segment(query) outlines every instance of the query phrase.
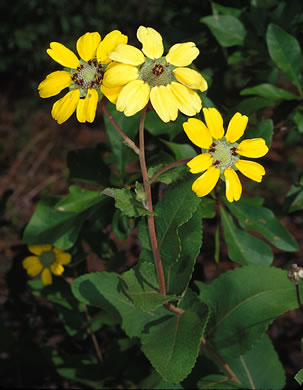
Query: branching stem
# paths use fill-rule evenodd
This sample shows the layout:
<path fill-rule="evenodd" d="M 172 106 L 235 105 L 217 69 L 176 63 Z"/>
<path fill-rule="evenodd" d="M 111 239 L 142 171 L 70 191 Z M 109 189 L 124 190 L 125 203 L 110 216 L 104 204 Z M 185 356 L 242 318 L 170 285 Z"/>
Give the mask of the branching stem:
<path fill-rule="evenodd" d="M 176 161 L 170 164 L 169 164 L 162 168 L 153 175 L 150 179 L 150 181 L 153 181 L 159 176 L 168 170 L 175 167 L 176 166 L 186 163 L 191 160 L 191 158 L 187 158 L 185 159 Z"/>

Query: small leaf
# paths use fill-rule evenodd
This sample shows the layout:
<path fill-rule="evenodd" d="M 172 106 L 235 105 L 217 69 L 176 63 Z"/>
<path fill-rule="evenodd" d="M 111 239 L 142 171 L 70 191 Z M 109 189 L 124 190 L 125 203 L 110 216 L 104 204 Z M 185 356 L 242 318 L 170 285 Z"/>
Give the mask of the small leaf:
<path fill-rule="evenodd" d="M 269 84 L 263 83 L 265 84 L 260 84 L 253 87 L 246 88 L 242 90 L 240 94 L 243 95 L 254 95 L 261 96 L 261 97 L 274 99 L 281 100 L 297 100 L 300 98 L 299 97 L 283 89 L 277 87 L 271 84 Z"/>
<path fill-rule="evenodd" d="M 167 382 L 178 383 L 182 381 L 191 371 L 194 365 L 199 351 L 200 343 L 208 318 L 208 310 L 205 304 L 198 305 L 196 301 L 194 311 L 187 307 L 182 315 L 168 315 L 157 321 L 150 322 L 146 327 L 145 333 L 143 333 L 141 339 L 143 351 L 153 366 Z"/>
<path fill-rule="evenodd" d="M 228 359 L 227 363 L 240 381 L 242 385 L 242 388 L 249 389 L 283 389 L 285 385 L 285 375 L 283 367 L 269 337 L 264 333 L 260 340 L 247 352 L 236 359 Z"/>
<path fill-rule="evenodd" d="M 157 173 L 160 169 L 164 167 L 164 164 L 159 164 L 158 166 L 152 167 L 148 169 L 148 175 L 151 179 L 150 182 L 161 182 L 168 185 L 184 177 L 188 171 L 186 164 L 179 165 L 172 168 L 164 172 L 157 176 L 152 180 L 153 175 Z"/>
<path fill-rule="evenodd" d="M 143 202 L 138 201 L 135 194 L 129 189 L 106 188 L 106 189 L 102 191 L 102 194 L 115 198 L 115 207 L 121 210 L 126 216 L 131 217 L 136 217 L 148 215 L 153 215 L 155 214 L 144 207 Z"/>
<path fill-rule="evenodd" d="M 281 28 L 278 25 L 270 23 L 268 27 L 266 35 L 266 39 L 269 52 L 272 59 L 279 69 L 283 71 L 289 78 L 298 89 L 300 91 L 302 91 L 301 83 L 302 81 L 301 69 L 302 65 L 302 54 L 300 46 L 296 38 L 286 32 Z"/>
<path fill-rule="evenodd" d="M 240 201 L 236 203 L 226 203 L 229 209 L 238 220 L 240 225 L 243 229 L 256 231 L 261 234 L 277 248 L 283 250 L 293 252 L 298 250 L 298 245 L 293 237 L 280 222 L 275 216 L 272 211 L 264 207 L 251 206 Z"/>
<path fill-rule="evenodd" d="M 260 338 L 274 319 L 287 311 L 297 309 L 298 303 L 295 286 L 288 278 L 287 271 L 277 268 L 258 265 L 248 265 L 222 274 L 209 285 L 205 285 L 200 282 L 195 282 L 199 289 L 201 302 L 206 302 L 210 307 L 212 315 L 207 337 L 222 358 L 229 359 L 238 357 L 250 349 Z M 300 285 L 300 294 L 303 295 L 303 285 Z"/>
<path fill-rule="evenodd" d="M 216 15 L 204 17 L 200 19 L 201 22 L 206 24 L 209 28 L 219 43 L 223 47 L 228 47 L 236 45 L 243 45 L 244 43 L 246 32 L 245 28 L 239 19 L 231 15 Z"/>
<path fill-rule="evenodd" d="M 142 262 L 130 270 L 124 273 L 120 276 L 124 293 L 133 303 L 136 307 L 138 309 L 145 312 L 153 311 L 167 302 L 174 299 L 178 299 L 176 295 L 162 295 L 159 291 L 158 282 L 154 264 Z"/>
<path fill-rule="evenodd" d="M 105 197 L 101 195 L 100 191 L 92 191 L 76 186 L 70 186 L 69 189 L 70 193 L 65 197 L 60 200 L 56 205 L 56 209 L 62 212 L 71 212 L 80 213 L 85 210 L 93 206 L 101 201 L 105 199 Z"/>
<path fill-rule="evenodd" d="M 287 195 L 288 207 L 289 212 L 295 212 L 303 209 L 303 186 L 297 186 L 293 185 Z"/>
<path fill-rule="evenodd" d="M 183 116 L 183 119 L 182 116 L 178 115 L 178 117 L 175 121 L 171 121 L 167 123 L 164 123 L 159 117 L 156 113 L 155 111 L 151 111 L 146 114 L 145 124 L 144 125 L 147 131 L 151 134 L 155 136 L 158 136 L 164 134 L 169 134 L 170 140 L 173 140 L 176 136 L 178 134 L 182 131 L 182 125 L 184 121 L 185 121 Z"/>
<path fill-rule="evenodd" d="M 187 158 L 191 158 L 195 156 L 196 156 L 196 154 L 195 150 L 191 145 L 187 144 L 180 144 L 163 140 L 161 140 L 174 154 L 176 160 L 182 160 Z"/>
<path fill-rule="evenodd" d="M 295 375 L 294 379 L 301 385 L 303 384 L 303 369 L 300 369 L 296 375 Z"/>
<path fill-rule="evenodd" d="M 232 218 L 223 207 L 220 207 L 220 211 L 225 241 L 227 245 L 229 258 L 234 261 L 244 265 L 251 264 L 255 264 L 270 265 L 273 260 L 273 255 L 269 246 L 259 239 L 242 230 L 236 226 Z"/>
<path fill-rule="evenodd" d="M 233 111 L 233 112 L 237 112 L 237 111 L 248 116 L 250 116 L 255 112 L 256 112 L 260 109 L 273 106 L 275 104 L 275 100 L 273 99 L 266 98 L 260 97 L 252 97 L 243 100 L 237 105 Z"/>

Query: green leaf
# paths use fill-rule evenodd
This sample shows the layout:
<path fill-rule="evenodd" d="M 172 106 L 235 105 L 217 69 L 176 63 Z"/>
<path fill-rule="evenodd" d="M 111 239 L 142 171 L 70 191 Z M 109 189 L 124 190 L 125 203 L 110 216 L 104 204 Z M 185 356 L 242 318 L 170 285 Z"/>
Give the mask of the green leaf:
<path fill-rule="evenodd" d="M 148 215 L 154 215 L 154 213 L 146 209 L 142 201 L 138 201 L 135 194 L 129 189 L 106 188 L 106 189 L 102 191 L 102 194 L 109 196 L 115 199 L 115 207 L 121 210 L 126 216 L 131 217 L 136 217 Z"/>
<path fill-rule="evenodd" d="M 280 100 L 297 100 L 300 98 L 299 97 L 290 92 L 286 91 L 271 84 L 262 83 L 264 84 L 260 84 L 253 87 L 246 88 L 241 91 L 240 95 L 257 95 L 266 98 L 268 98 Z"/>
<path fill-rule="evenodd" d="M 191 371 L 195 363 L 199 351 L 200 341 L 203 335 L 208 318 L 208 310 L 205 304 L 198 305 L 196 301 L 191 308 L 187 307 L 182 315 L 168 315 L 159 320 L 151 322 L 147 325 L 145 331 L 142 335 L 141 339 L 143 351 L 153 366 L 167 382 L 178 383 L 182 381 Z"/>
<path fill-rule="evenodd" d="M 77 189 L 72 186 L 72 192 L 64 198 L 58 201 L 58 198 L 52 197 L 42 199 L 37 205 L 34 213 L 24 232 L 23 240 L 27 245 L 43 244 L 48 243 L 64 250 L 71 248 L 77 240 L 79 233 L 84 222 L 87 218 L 101 207 L 105 201 L 105 197 L 100 196 L 99 192 Z M 84 202 L 81 198 L 82 193 L 84 197 Z"/>
<path fill-rule="evenodd" d="M 303 369 L 300 369 L 296 375 L 295 375 L 294 379 L 301 385 L 303 384 Z"/>
<path fill-rule="evenodd" d="M 286 32 L 276 24 L 269 24 L 266 34 L 266 39 L 269 53 L 273 61 L 279 69 L 283 71 L 289 78 L 298 89 L 301 93 L 302 89 L 301 85 L 302 79 L 302 74 L 301 76 L 302 66 L 302 54 L 300 46 L 296 38 Z"/>
<path fill-rule="evenodd" d="M 227 363 L 240 381 L 242 385 L 242 388 L 249 389 L 283 389 L 285 385 L 285 375 L 283 367 L 269 337 L 264 333 L 260 340 L 247 352 L 236 359 L 228 359 Z"/>
<path fill-rule="evenodd" d="M 252 138 L 261 138 L 265 139 L 267 146 L 270 147 L 272 142 L 272 138 L 274 127 L 273 121 L 270 119 L 266 119 L 268 120 L 263 120 L 257 123 L 257 125 L 246 129 L 244 136 L 245 139 Z"/>
<path fill-rule="evenodd" d="M 223 273 L 209 285 L 205 285 L 200 282 L 196 282 L 200 292 L 200 300 L 208 304 L 213 315 L 206 336 L 223 359 L 236 358 L 248 351 L 260 338 L 274 319 L 287 311 L 297 309 L 298 305 L 295 285 L 288 278 L 287 271 L 272 267 L 253 265 L 249 265 Z M 303 284 L 300 289 L 303 295 Z"/>
<path fill-rule="evenodd" d="M 124 176 L 127 163 L 137 159 L 137 157 L 133 150 L 125 142 L 116 129 L 106 116 L 104 116 L 104 120 L 107 133 L 111 146 L 114 157 L 115 165 L 119 172 L 122 177 Z M 127 136 L 133 140 L 139 128 L 140 117 L 140 113 L 130 117 L 126 117 L 123 113 L 118 112 L 115 107 L 116 106 L 108 103 L 107 108 L 109 112 L 117 123 Z"/>
<path fill-rule="evenodd" d="M 201 218 L 214 218 L 216 214 L 215 207 L 216 201 L 210 198 L 204 197 L 200 199 L 202 200 L 201 201 L 200 206 Z"/>
<path fill-rule="evenodd" d="M 73 181 L 80 181 L 86 183 L 95 184 L 105 186 L 109 186 L 109 181 L 110 171 L 108 166 L 104 163 L 101 152 L 98 147 L 93 148 L 87 148 L 71 151 L 68 154 L 67 159 L 67 163 L 69 170 L 69 179 Z"/>
<path fill-rule="evenodd" d="M 243 45 L 245 40 L 246 32 L 245 28 L 239 19 L 231 15 L 214 15 L 201 18 L 200 21 L 208 26 L 211 31 L 219 43 L 223 47 L 228 47 L 236 45 Z"/>
<path fill-rule="evenodd" d="M 273 245 L 279 249 L 287 251 L 293 252 L 298 250 L 298 245 L 293 237 L 280 222 L 275 216 L 272 211 L 264 207 L 251 206 L 240 201 L 235 203 L 226 203 L 231 212 L 238 220 L 240 225 L 243 229 L 256 231 L 261 234 Z"/>
<path fill-rule="evenodd" d="M 125 294 L 133 303 L 137 309 L 146 312 L 153 311 L 167 302 L 173 299 L 177 299 L 177 296 L 173 295 L 162 295 L 159 291 L 158 282 L 154 264 L 142 262 L 127 272 L 123 273 L 120 277 L 122 281 L 122 287 Z"/>
<path fill-rule="evenodd" d="M 239 112 L 248 116 L 250 116 L 255 112 L 256 112 L 260 109 L 273 106 L 275 104 L 275 100 L 273 99 L 266 98 L 260 97 L 253 97 L 242 100 L 238 105 L 237 105 L 233 111 L 235 112 Z"/>
<path fill-rule="evenodd" d="M 146 117 L 144 125 L 146 130 L 151 134 L 155 136 L 158 136 L 164 134 L 169 134 L 170 140 L 173 140 L 176 136 L 178 134 L 182 131 L 183 128 L 182 125 L 185 120 L 183 119 L 185 118 L 180 115 L 178 115 L 178 117 L 175 121 L 171 121 L 167 123 L 164 123 L 159 117 L 156 113 L 155 111 L 151 111 L 146 114 Z"/>
<path fill-rule="evenodd" d="M 293 212 L 295 212 L 303 209 L 303 188 L 302 186 L 298 186 L 292 185 L 291 189 L 290 190 L 287 195 L 288 205 L 288 209 L 290 213 Z"/>
<path fill-rule="evenodd" d="M 235 8 L 223 6 L 214 2 L 211 3 L 213 10 L 214 10 L 225 15 L 231 15 L 235 17 L 239 17 L 243 11 L 242 9 Z"/>
<path fill-rule="evenodd" d="M 188 171 L 186 164 L 182 164 L 174 167 L 162 173 L 154 179 L 149 181 L 152 183 L 153 182 L 161 182 L 168 185 L 184 177 Z M 165 166 L 164 164 L 159 164 L 159 165 L 152 167 L 151 166 L 148 170 L 148 175 L 151 179 L 155 173 L 156 174 L 159 170 Z"/>
<path fill-rule="evenodd" d="M 186 144 L 180 144 L 163 140 L 161 140 L 174 154 L 176 160 L 182 160 L 187 158 L 191 158 L 195 156 L 196 156 L 196 152 L 194 148 L 190 145 Z"/>
<path fill-rule="evenodd" d="M 88 305 L 99 307 L 121 319 L 121 326 L 129 337 L 138 337 L 141 333 L 148 322 L 158 318 L 164 313 L 168 312 L 161 307 L 156 313 L 146 313 L 139 311 L 129 299 L 125 295 L 121 290 L 121 286 L 118 274 L 106 272 L 97 272 L 83 275 L 74 280 L 72 284 L 72 292 L 79 301 Z"/>
<path fill-rule="evenodd" d="M 292 119 L 296 124 L 298 128 L 298 132 L 301 134 L 303 134 L 303 115 L 302 111 L 296 110 L 294 114 Z"/>
<path fill-rule="evenodd" d="M 159 248 L 164 268 L 168 265 L 173 264 L 179 259 L 181 248 L 180 240 L 178 236 L 178 228 L 190 220 L 193 214 L 199 206 L 200 200 L 191 189 L 191 187 L 194 177 L 187 177 L 182 181 L 177 183 L 168 189 L 161 201 L 155 206 L 156 217 L 155 218 L 155 224 Z M 152 258 L 151 251 L 147 229 L 145 225 L 141 223 L 139 235 L 143 248 L 151 254 L 148 257 Z"/>
<path fill-rule="evenodd" d="M 231 260 L 244 265 L 251 264 L 255 264 L 270 265 L 273 260 L 273 255 L 269 246 L 259 239 L 242 230 L 235 225 L 232 218 L 224 208 L 220 206 L 220 212 L 225 241 L 228 248 L 228 255 Z"/>
<path fill-rule="evenodd" d="M 214 390 L 212 389 L 221 390 L 243 389 L 242 385 L 235 382 L 231 380 L 228 376 L 218 375 L 209 375 L 199 380 L 197 385 L 198 389 L 207 389 Z"/>
<path fill-rule="evenodd" d="M 198 208 L 189 221 L 181 226 L 178 230 L 179 237 L 181 244 L 180 258 L 175 264 L 166 266 L 165 268 L 165 272 L 168 277 L 166 280 L 166 286 L 168 294 L 176 294 L 180 295 L 183 294 L 190 281 L 195 264 L 196 259 L 200 251 L 202 243 L 202 222 L 201 213 Z"/>

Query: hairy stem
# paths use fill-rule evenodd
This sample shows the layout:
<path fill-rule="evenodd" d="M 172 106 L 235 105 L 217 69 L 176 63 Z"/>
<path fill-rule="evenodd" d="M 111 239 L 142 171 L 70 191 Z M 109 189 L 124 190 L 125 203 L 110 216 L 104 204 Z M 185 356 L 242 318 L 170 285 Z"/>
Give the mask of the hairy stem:
<path fill-rule="evenodd" d="M 140 122 L 139 133 L 139 155 L 141 171 L 143 179 L 143 183 L 146 196 L 146 205 L 148 210 L 152 212 L 153 208 L 151 192 L 147 170 L 145 157 L 144 138 L 144 124 L 147 106 L 142 110 Z M 162 295 L 166 295 L 166 291 L 164 273 L 157 240 L 156 236 L 154 216 L 152 214 L 147 216 L 149 235 L 157 274 L 160 292 Z"/>
<path fill-rule="evenodd" d="M 159 176 L 168 170 L 175 167 L 176 166 L 186 163 L 191 160 L 191 158 L 187 158 L 185 159 L 176 161 L 170 164 L 169 164 L 162 168 L 153 175 L 150 179 L 150 181 L 153 181 Z"/>
<path fill-rule="evenodd" d="M 117 123 L 112 116 L 108 111 L 104 103 L 103 99 L 102 98 L 101 103 L 102 110 L 112 124 L 123 138 L 129 146 L 129 147 L 133 149 L 136 154 L 140 154 L 139 149 L 136 145 L 124 132 Z"/>

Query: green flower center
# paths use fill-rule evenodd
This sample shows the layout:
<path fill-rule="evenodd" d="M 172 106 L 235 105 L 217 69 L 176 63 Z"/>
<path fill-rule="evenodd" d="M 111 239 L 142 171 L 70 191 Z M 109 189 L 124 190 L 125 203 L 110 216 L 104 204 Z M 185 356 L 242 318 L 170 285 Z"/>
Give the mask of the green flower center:
<path fill-rule="evenodd" d="M 165 57 L 161 57 L 160 59 L 153 60 L 146 58 L 144 63 L 140 69 L 139 79 L 145 81 L 151 88 L 157 86 L 163 85 L 165 86 L 176 80 L 174 76 L 173 71 L 175 67 L 167 63 Z"/>
<path fill-rule="evenodd" d="M 236 149 L 238 145 L 237 143 L 229 143 L 225 140 L 225 136 L 220 140 L 215 140 L 207 152 L 213 157 L 213 165 L 220 169 L 222 175 L 224 170 L 231 167 L 240 157 L 236 152 Z"/>
<path fill-rule="evenodd" d="M 71 69 L 73 83 L 70 87 L 70 89 L 74 89 L 76 87 L 80 89 L 81 97 L 86 96 L 87 90 L 90 88 L 98 88 L 101 84 L 104 74 L 104 70 L 102 65 L 98 63 L 96 59 L 86 62 L 80 59 L 80 64 L 76 71 Z"/>
<path fill-rule="evenodd" d="M 41 263 L 44 267 L 48 267 L 56 261 L 56 256 L 54 252 L 52 251 L 45 251 L 47 252 L 43 252 L 39 257 Z"/>

